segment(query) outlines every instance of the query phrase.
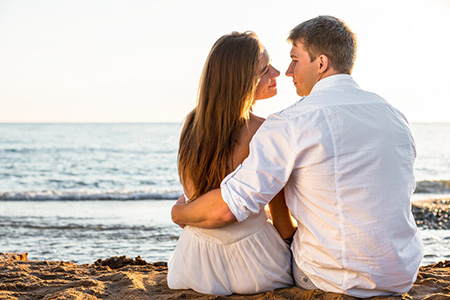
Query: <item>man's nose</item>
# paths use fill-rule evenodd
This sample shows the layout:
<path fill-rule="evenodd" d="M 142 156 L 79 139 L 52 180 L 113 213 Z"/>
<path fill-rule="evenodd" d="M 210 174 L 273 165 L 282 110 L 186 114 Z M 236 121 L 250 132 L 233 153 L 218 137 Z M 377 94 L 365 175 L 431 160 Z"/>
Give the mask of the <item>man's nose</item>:
<path fill-rule="evenodd" d="M 287 70 L 286 71 L 285 75 L 287 76 L 291 76 L 293 75 L 292 68 L 292 63 L 290 63 Z"/>

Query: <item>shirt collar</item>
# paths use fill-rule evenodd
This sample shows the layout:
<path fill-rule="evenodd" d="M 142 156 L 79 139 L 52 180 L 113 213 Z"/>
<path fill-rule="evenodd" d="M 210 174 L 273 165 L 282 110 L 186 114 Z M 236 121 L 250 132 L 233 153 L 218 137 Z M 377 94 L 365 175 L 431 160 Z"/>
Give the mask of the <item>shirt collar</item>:
<path fill-rule="evenodd" d="M 318 91 L 332 87 L 337 86 L 349 85 L 351 86 L 358 87 L 357 83 L 356 83 L 350 75 L 346 74 L 335 74 L 337 75 L 332 75 L 318 81 L 313 87 L 310 93 L 310 95 Z"/>

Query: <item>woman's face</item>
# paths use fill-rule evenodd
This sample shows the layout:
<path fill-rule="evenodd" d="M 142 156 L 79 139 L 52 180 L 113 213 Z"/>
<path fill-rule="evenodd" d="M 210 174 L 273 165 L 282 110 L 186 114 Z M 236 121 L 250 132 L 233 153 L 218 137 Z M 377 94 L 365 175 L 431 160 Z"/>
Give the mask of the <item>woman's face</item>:
<path fill-rule="evenodd" d="M 267 99 L 276 95 L 277 93 L 277 86 L 276 79 L 281 73 L 271 65 L 269 56 L 266 50 L 265 50 L 260 61 L 260 67 L 261 65 L 260 74 L 260 79 L 255 95 L 255 100 Z"/>

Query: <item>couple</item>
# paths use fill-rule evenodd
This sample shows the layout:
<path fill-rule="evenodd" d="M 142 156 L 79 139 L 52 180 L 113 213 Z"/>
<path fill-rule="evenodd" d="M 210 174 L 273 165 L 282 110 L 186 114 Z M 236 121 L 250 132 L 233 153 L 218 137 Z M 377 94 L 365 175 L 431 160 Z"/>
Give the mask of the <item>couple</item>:
<path fill-rule="evenodd" d="M 406 293 L 414 283 L 423 254 L 421 238 L 411 212 L 410 197 L 415 187 L 414 171 L 415 145 L 405 117 L 378 95 L 360 89 L 350 76 L 356 55 L 356 40 L 349 28 L 339 19 L 329 16 L 320 16 L 297 25 L 291 32 L 288 39 L 292 44 L 290 55 L 292 60 L 285 75 L 292 77 L 298 96 L 305 96 L 292 106 L 263 120 L 251 113 L 255 101 L 276 95 L 276 78 L 280 74 L 270 63 L 267 52 L 253 33 L 233 33 L 220 38 L 211 50 L 202 75 L 197 106 L 188 116 L 180 139 L 179 160 L 179 173 L 185 192 L 172 209 L 172 220 L 184 228 L 176 248 L 169 261 L 168 286 L 175 289 L 192 289 L 206 294 L 257 293 L 294 284 L 305 289 L 316 289 L 362 297 Z M 273 225 L 269 222 L 264 209 L 268 203 Z M 290 213 L 296 221 L 298 228 L 292 223 Z"/>

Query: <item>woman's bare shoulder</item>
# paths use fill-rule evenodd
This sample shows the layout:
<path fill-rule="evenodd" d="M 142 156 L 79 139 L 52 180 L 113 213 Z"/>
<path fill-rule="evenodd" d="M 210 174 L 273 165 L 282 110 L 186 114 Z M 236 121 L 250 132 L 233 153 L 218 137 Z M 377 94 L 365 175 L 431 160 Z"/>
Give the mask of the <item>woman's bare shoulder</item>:
<path fill-rule="evenodd" d="M 249 126 L 250 134 L 253 136 L 266 119 L 251 113 L 249 121 Z"/>

